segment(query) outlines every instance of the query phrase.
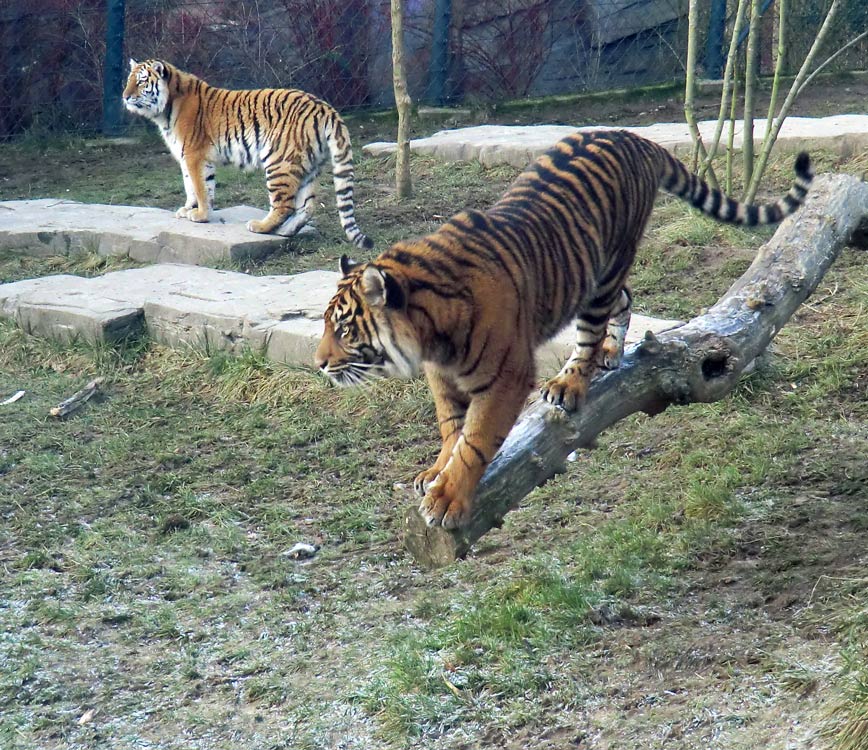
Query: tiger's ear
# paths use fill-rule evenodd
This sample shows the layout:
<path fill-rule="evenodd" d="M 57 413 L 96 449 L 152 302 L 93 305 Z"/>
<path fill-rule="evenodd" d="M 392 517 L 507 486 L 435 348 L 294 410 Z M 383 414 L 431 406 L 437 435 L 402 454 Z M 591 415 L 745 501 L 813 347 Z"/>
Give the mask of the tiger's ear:
<path fill-rule="evenodd" d="M 403 309 L 406 303 L 406 296 L 399 282 L 391 275 L 374 266 L 369 265 L 362 274 L 362 290 L 369 305 L 373 307 L 387 307 L 393 309 Z"/>
<path fill-rule="evenodd" d="M 357 262 L 351 259 L 345 254 L 341 256 L 339 263 L 339 267 L 341 274 L 345 277 L 360 264 Z"/>
<path fill-rule="evenodd" d="M 163 78 L 167 78 L 167 72 L 165 66 L 162 61 L 154 60 L 152 64 L 152 68 L 157 74 Z"/>
<path fill-rule="evenodd" d="M 129 62 L 130 70 L 133 71 L 138 64 L 139 64 L 133 57 L 129 58 Z"/>

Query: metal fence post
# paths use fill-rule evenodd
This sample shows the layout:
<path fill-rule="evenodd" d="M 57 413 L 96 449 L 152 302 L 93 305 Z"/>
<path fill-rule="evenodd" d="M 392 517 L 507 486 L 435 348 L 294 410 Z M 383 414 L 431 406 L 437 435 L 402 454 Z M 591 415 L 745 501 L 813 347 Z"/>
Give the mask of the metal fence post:
<path fill-rule="evenodd" d="M 451 10 L 451 0 L 435 0 L 434 16 L 431 52 L 426 99 L 431 104 L 444 104 L 446 99 L 446 86 L 449 64 L 449 37 Z"/>
<path fill-rule="evenodd" d="M 724 65 L 723 48 L 726 20 L 726 12 L 727 0 L 713 0 L 711 5 L 706 46 L 705 63 L 705 77 L 716 81 L 722 77 Z"/>
<path fill-rule="evenodd" d="M 104 135 L 117 135 L 124 130 L 121 109 L 121 95 L 124 82 L 124 36 L 125 0 L 107 0 L 106 41 L 106 53 L 104 63 L 104 72 L 102 131 Z"/>

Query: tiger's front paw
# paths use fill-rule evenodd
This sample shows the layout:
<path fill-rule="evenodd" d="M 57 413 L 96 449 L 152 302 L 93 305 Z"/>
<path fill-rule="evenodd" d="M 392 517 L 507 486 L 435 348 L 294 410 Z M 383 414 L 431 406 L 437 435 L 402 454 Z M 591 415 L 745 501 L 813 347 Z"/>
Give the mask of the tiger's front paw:
<path fill-rule="evenodd" d="M 419 497 L 424 497 L 429 487 L 436 479 L 439 474 L 439 470 L 434 467 L 432 467 L 421 472 L 415 477 L 413 485 L 416 493 Z"/>
<path fill-rule="evenodd" d="M 556 406 L 560 406 L 565 410 L 569 412 L 577 410 L 585 398 L 588 389 L 589 379 L 576 374 L 570 375 L 559 374 L 547 382 L 541 389 L 542 396 L 549 403 Z"/>
<path fill-rule="evenodd" d="M 428 526 L 440 525 L 448 530 L 466 526 L 470 519 L 472 504 L 470 498 L 456 494 L 452 489 L 441 473 L 438 477 L 429 487 L 419 506 L 419 511 Z"/>
<path fill-rule="evenodd" d="M 193 207 L 181 206 L 175 213 L 175 217 L 179 219 L 185 219 L 189 217 L 189 213 L 193 210 Z"/>

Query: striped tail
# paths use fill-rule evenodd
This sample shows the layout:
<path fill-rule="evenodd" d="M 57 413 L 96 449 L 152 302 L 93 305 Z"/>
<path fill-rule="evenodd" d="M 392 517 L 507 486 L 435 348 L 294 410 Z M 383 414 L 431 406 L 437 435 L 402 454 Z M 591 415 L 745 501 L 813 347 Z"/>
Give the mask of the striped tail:
<path fill-rule="evenodd" d="M 355 246 L 367 249 L 373 248 L 373 243 L 366 235 L 362 233 L 355 219 L 353 195 L 354 181 L 353 155 L 349 135 L 345 124 L 340 118 L 336 118 L 326 135 L 333 165 L 333 177 L 337 208 L 339 213 L 340 221 L 347 237 Z"/>
<path fill-rule="evenodd" d="M 798 154 L 794 166 L 796 177 L 789 192 L 774 203 L 760 205 L 743 203 L 729 197 L 718 190 L 710 188 L 703 180 L 688 171 L 684 165 L 666 151 L 661 170 L 661 185 L 664 190 L 684 200 L 707 215 L 723 222 L 751 226 L 776 223 L 794 212 L 802 205 L 813 180 L 814 174 L 809 155 L 804 152 Z"/>

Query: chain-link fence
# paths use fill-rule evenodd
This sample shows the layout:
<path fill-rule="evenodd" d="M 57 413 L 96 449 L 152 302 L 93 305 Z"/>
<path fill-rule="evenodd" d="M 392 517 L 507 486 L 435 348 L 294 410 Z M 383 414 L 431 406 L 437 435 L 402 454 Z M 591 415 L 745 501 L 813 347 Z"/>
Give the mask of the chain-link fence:
<path fill-rule="evenodd" d="M 120 95 L 128 58 L 162 57 L 218 86 L 236 88 L 279 86 L 303 88 L 329 101 L 341 111 L 391 106 L 390 0 L 40 0 L 4 0 L 0 10 L 0 138 L 42 130 L 93 131 L 129 122 L 120 113 Z M 404 0 L 409 85 L 414 101 L 435 104 L 477 103 L 633 86 L 684 78 L 687 0 Z M 708 0 L 703 5 L 702 29 L 705 73 L 718 76 L 736 0 Z M 788 67 L 794 73 L 815 35 L 831 0 L 803 0 L 790 9 Z M 868 4 L 863 0 L 844 0 L 828 52 L 868 28 Z M 765 0 L 763 70 L 770 73 L 776 16 L 773 0 Z M 862 41 L 837 60 L 835 70 L 868 68 L 868 43 Z"/>

